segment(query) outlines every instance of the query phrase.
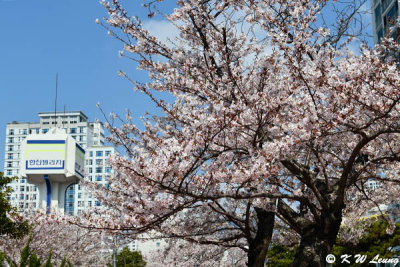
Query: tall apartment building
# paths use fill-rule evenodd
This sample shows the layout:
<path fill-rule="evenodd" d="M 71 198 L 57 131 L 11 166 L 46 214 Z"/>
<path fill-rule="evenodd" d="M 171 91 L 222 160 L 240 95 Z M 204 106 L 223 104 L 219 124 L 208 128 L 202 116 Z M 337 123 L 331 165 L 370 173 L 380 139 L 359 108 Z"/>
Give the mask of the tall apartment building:
<path fill-rule="evenodd" d="M 11 203 L 20 210 L 31 209 L 37 208 L 39 204 L 39 200 L 37 188 L 20 177 L 19 171 L 21 143 L 29 134 L 43 134 L 48 132 L 51 127 L 58 127 L 63 129 L 69 134 L 86 150 L 86 162 L 85 169 L 88 179 L 106 184 L 111 171 L 110 167 L 106 165 L 106 159 L 108 155 L 114 153 L 114 148 L 109 146 L 104 146 L 104 128 L 102 124 L 98 122 L 89 122 L 87 116 L 80 111 L 69 111 L 64 113 L 44 112 L 39 113 L 39 122 L 16 122 L 8 123 L 6 129 L 6 137 L 4 171 L 6 176 L 17 176 L 22 179 L 14 180 L 11 186 L 14 191 L 11 196 Z M 84 208 L 94 205 L 100 205 L 89 193 L 84 191 L 79 184 L 68 188 L 66 196 L 65 212 L 69 214 L 80 214 Z"/>
<path fill-rule="evenodd" d="M 99 183 L 106 187 L 108 186 L 108 179 L 111 174 L 112 170 L 110 166 L 108 166 L 106 161 L 109 155 L 114 153 L 114 148 L 111 146 L 97 145 L 86 148 L 85 158 L 86 156 L 85 169 L 86 173 L 85 177 L 89 180 L 94 182 Z M 72 186 L 67 189 L 66 200 L 65 212 L 68 214 L 81 214 L 83 210 L 93 207 L 101 205 L 99 201 L 95 199 L 91 192 L 84 191 L 80 184 Z"/>
<path fill-rule="evenodd" d="M 399 0 L 370 0 L 371 7 L 372 13 L 372 22 L 374 38 L 374 41 L 376 44 L 380 42 L 380 40 L 386 33 L 389 28 L 394 25 L 394 23 L 399 15 Z M 397 31 L 393 33 L 392 37 L 396 39 L 398 35 Z"/>

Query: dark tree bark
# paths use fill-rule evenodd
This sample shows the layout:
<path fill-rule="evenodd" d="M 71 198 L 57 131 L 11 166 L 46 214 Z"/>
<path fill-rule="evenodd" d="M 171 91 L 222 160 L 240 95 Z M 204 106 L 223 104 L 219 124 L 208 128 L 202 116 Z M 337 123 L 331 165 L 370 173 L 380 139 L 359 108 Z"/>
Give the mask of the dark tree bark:
<path fill-rule="evenodd" d="M 301 238 L 299 248 L 292 265 L 294 267 L 307 267 L 305 266 L 319 267 L 326 266 L 326 257 L 332 250 L 334 243 L 335 245 L 337 234 L 338 234 L 342 219 L 342 208 L 331 208 L 326 212 L 322 212 L 316 221 L 311 221 L 303 217 L 302 215 L 295 212 L 286 204 L 283 201 L 279 201 L 278 206 L 278 211 L 287 221 L 292 227 L 296 231 L 300 234 Z"/>
<path fill-rule="evenodd" d="M 256 212 L 258 221 L 258 227 L 256 235 L 249 243 L 248 260 L 248 267 L 265 267 L 265 260 L 269 245 L 270 244 L 274 227 L 275 216 L 275 212 L 267 211 L 263 209 L 255 207 Z"/>
<path fill-rule="evenodd" d="M 337 235 L 339 230 L 341 220 L 336 219 L 334 215 L 330 213 L 330 215 L 323 218 L 324 216 L 321 218 L 323 222 L 320 224 L 317 223 L 308 225 L 302 229 L 301 239 L 299 249 L 296 255 L 292 266 L 300 267 L 301 266 L 313 266 L 317 267 L 322 266 L 326 266 L 326 256 L 331 252 L 336 240 Z"/>

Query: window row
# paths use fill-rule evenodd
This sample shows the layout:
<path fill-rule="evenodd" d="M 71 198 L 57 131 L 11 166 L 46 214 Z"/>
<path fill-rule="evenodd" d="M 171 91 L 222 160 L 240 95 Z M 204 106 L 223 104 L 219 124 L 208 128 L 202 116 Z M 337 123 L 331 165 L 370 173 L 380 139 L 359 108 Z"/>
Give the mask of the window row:
<path fill-rule="evenodd" d="M 33 128 L 29 129 L 18 129 L 19 134 L 25 135 L 30 134 L 39 134 L 40 132 L 40 128 Z M 63 128 L 65 129 L 67 133 L 75 134 L 76 133 L 85 133 L 85 128 L 87 127 L 81 126 L 80 127 L 74 128 L 69 128 L 69 131 L 68 128 Z M 16 133 L 16 129 L 9 129 L 8 134 L 11 135 L 15 135 Z M 44 128 L 42 129 L 41 129 L 43 134 L 47 133 L 49 129 Z M 45 122 L 42 124 L 50 124 L 49 122 Z M 73 123 L 72 120 L 70 123 Z M 77 123 L 76 120 L 74 123 Z"/>
<path fill-rule="evenodd" d="M 111 154 L 111 150 L 107 150 L 103 151 L 104 150 L 100 150 L 96 151 L 89 151 L 89 156 L 92 157 L 93 157 L 95 153 L 96 157 L 103 157 L 103 152 L 104 154 L 104 156 L 107 157 Z"/>
<path fill-rule="evenodd" d="M 96 168 L 89 167 L 88 169 L 88 173 L 103 173 L 103 167 L 94 167 Z M 111 171 L 111 167 L 105 167 L 104 170 L 105 173 L 110 173 Z M 92 171 L 95 170 L 95 172 Z"/>

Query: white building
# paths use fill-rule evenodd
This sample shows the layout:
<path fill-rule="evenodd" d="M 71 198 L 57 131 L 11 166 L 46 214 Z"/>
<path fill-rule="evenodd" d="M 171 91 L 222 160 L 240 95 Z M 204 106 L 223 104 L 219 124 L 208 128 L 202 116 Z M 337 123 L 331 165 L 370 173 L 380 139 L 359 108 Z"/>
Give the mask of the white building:
<path fill-rule="evenodd" d="M 85 179 L 99 183 L 108 186 L 108 180 L 112 172 L 111 167 L 107 165 L 106 160 L 110 154 L 116 153 L 114 147 L 104 145 L 104 128 L 101 122 L 89 122 L 87 116 L 80 111 L 69 111 L 55 114 L 54 112 L 39 112 L 39 122 L 16 122 L 8 123 L 6 129 L 5 159 L 4 168 L 4 172 L 6 176 L 16 176 L 21 179 L 14 180 L 11 186 L 14 191 L 11 195 L 11 203 L 21 211 L 28 209 L 34 209 L 39 207 L 39 198 L 38 191 L 35 185 L 27 183 L 26 179 L 21 178 L 19 171 L 21 156 L 21 141 L 25 139 L 27 135 L 47 133 L 52 127 L 58 127 L 65 130 L 67 134 L 71 135 L 85 151 Z M 81 214 L 83 210 L 101 205 L 99 201 L 95 199 L 91 192 L 87 191 L 79 184 L 68 187 L 66 192 L 64 209 L 66 214 L 75 215 Z M 165 241 L 157 239 L 149 239 L 149 236 L 135 240 L 128 244 L 130 250 L 140 250 L 144 255 L 149 254 L 156 249 L 165 246 Z"/>
<path fill-rule="evenodd" d="M 47 112 L 39 112 L 39 122 L 16 122 L 8 123 L 6 129 L 6 140 L 5 151 L 4 172 L 6 176 L 17 176 L 22 179 L 14 180 L 11 186 L 14 191 L 11 196 L 11 203 L 21 211 L 27 209 L 33 209 L 38 207 L 38 192 L 36 186 L 27 183 L 26 180 L 21 178 L 19 173 L 21 154 L 21 141 L 25 139 L 27 135 L 47 133 L 50 128 L 57 127 L 62 128 L 76 140 L 80 146 L 86 150 L 86 162 L 85 169 L 87 177 L 104 184 L 107 180 L 110 173 L 110 167 L 106 165 L 105 159 L 114 152 L 114 148 L 109 146 L 104 146 L 104 126 L 99 122 L 89 122 L 87 116 L 80 111 L 70 111 L 61 113 Z M 78 214 L 86 207 L 93 205 L 101 205 L 82 189 L 80 185 L 68 187 L 66 197 L 65 212 L 69 214 Z"/>
<path fill-rule="evenodd" d="M 108 186 L 108 181 L 112 172 L 111 168 L 107 163 L 107 159 L 110 155 L 114 153 L 114 148 L 111 146 L 102 146 L 96 145 L 91 147 L 87 148 L 86 153 L 86 160 L 85 164 L 86 174 L 86 178 L 91 181 L 99 183 L 106 187 Z M 79 184 L 71 188 L 66 192 L 72 195 L 71 191 L 75 191 L 75 201 L 71 200 L 69 195 L 66 199 L 70 201 L 65 208 L 70 209 L 72 202 L 74 206 L 73 211 L 69 210 L 68 214 L 81 214 L 83 210 L 89 208 L 93 207 L 100 206 L 100 202 L 94 198 L 93 194 L 82 189 Z"/>
<path fill-rule="evenodd" d="M 374 40 L 376 44 L 380 42 L 380 40 L 386 33 L 390 27 L 394 26 L 395 21 L 396 21 L 399 14 L 399 0 L 370 0 L 371 7 L 372 11 L 372 23 L 373 28 Z M 398 37 L 398 33 L 396 30 L 392 35 L 395 39 Z"/>

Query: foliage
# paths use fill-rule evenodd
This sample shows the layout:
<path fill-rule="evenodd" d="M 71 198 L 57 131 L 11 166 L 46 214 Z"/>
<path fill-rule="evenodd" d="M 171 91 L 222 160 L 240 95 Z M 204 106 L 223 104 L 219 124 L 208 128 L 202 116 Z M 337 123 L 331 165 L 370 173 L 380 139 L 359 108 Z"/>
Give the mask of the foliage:
<path fill-rule="evenodd" d="M 269 267 L 283 267 L 290 266 L 293 262 L 297 247 L 293 248 L 280 244 L 273 244 L 269 249 L 267 255 L 267 261 L 266 266 Z"/>
<path fill-rule="evenodd" d="M 140 252 L 136 251 L 130 251 L 128 247 L 125 247 L 117 254 L 116 259 L 116 266 L 119 267 L 142 267 L 146 266 L 146 262 L 144 261 Z M 108 266 L 113 266 L 112 263 L 109 263 Z M 113 260 L 112 258 L 111 261 Z"/>
<path fill-rule="evenodd" d="M 367 261 L 372 260 L 377 254 L 381 258 L 393 258 L 394 255 L 399 255 L 399 251 L 393 251 L 392 248 L 400 246 L 400 223 L 396 225 L 393 233 L 388 233 L 389 222 L 383 220 L 379 220 L 371 224 L 366 230 L 364 234 L 361 238 L 357 244 L 349 243 L 340 243 L 334 246 L 333 250 L 333 254 L 339 256 L 344 254 L 355 255 L 359 254 L 362 255 L 367 255 Z M 354 257 L 351 264 L 344 263 L 342 264 L 337 262 L 334 266 L 360 266 L 360 264 L 354 263 Z"/>
<path fill-rule="evenodd" d="M 27 221 L 16 220 L 12 218 L 18 217 L 15 207 L 12 207 L 8 199 L 11 196 L 12 189 L 7 185 L 17 178 L 11 178 L 3 176 L 3 172 L 0 172 L 0 235 L 7 235 L 13 238 L 20 238 L 28 233 L 30 228 Z"/>
<path fill-rule="evenodd" d="M 362 266 L 362 264 L 356 264 L 353 257 L 348 260 L 352 263 L 341 263 L 339 259 L 341 255 L 367 255 L 367 262 L 373 259 L 377 254 L 382 258 L 392 258 L 400 253 L 398 251 L 394 251 L 391 249 L 400 245 L 400 224 L 397 224 L 396 227 L 392 233 L 387 233 L 389 224 L 386 220 L 380 220 L 371 224 L 363 233 L 357 244 L 341 242 L 339 239 L 337 244 L 334 246 L 332 252 L 336 257 L 337 261 L 332 265 L 344 267 L 349 266 Z M 268 251 L 267 258 L 268 262 L 266 266 L 281 266 L 283 267 L 291 265 L 294 259 L 297 247 L 293 248 L 279 244 L 274 244 Z"/>
<path fill-rule="evenodd" d="M 60 267 L 64 267 L 69 266 L 67 267 L 72 267 L 72 265 L 70 261 L 65 257 L 64 257 L 60 265 Z"/>

